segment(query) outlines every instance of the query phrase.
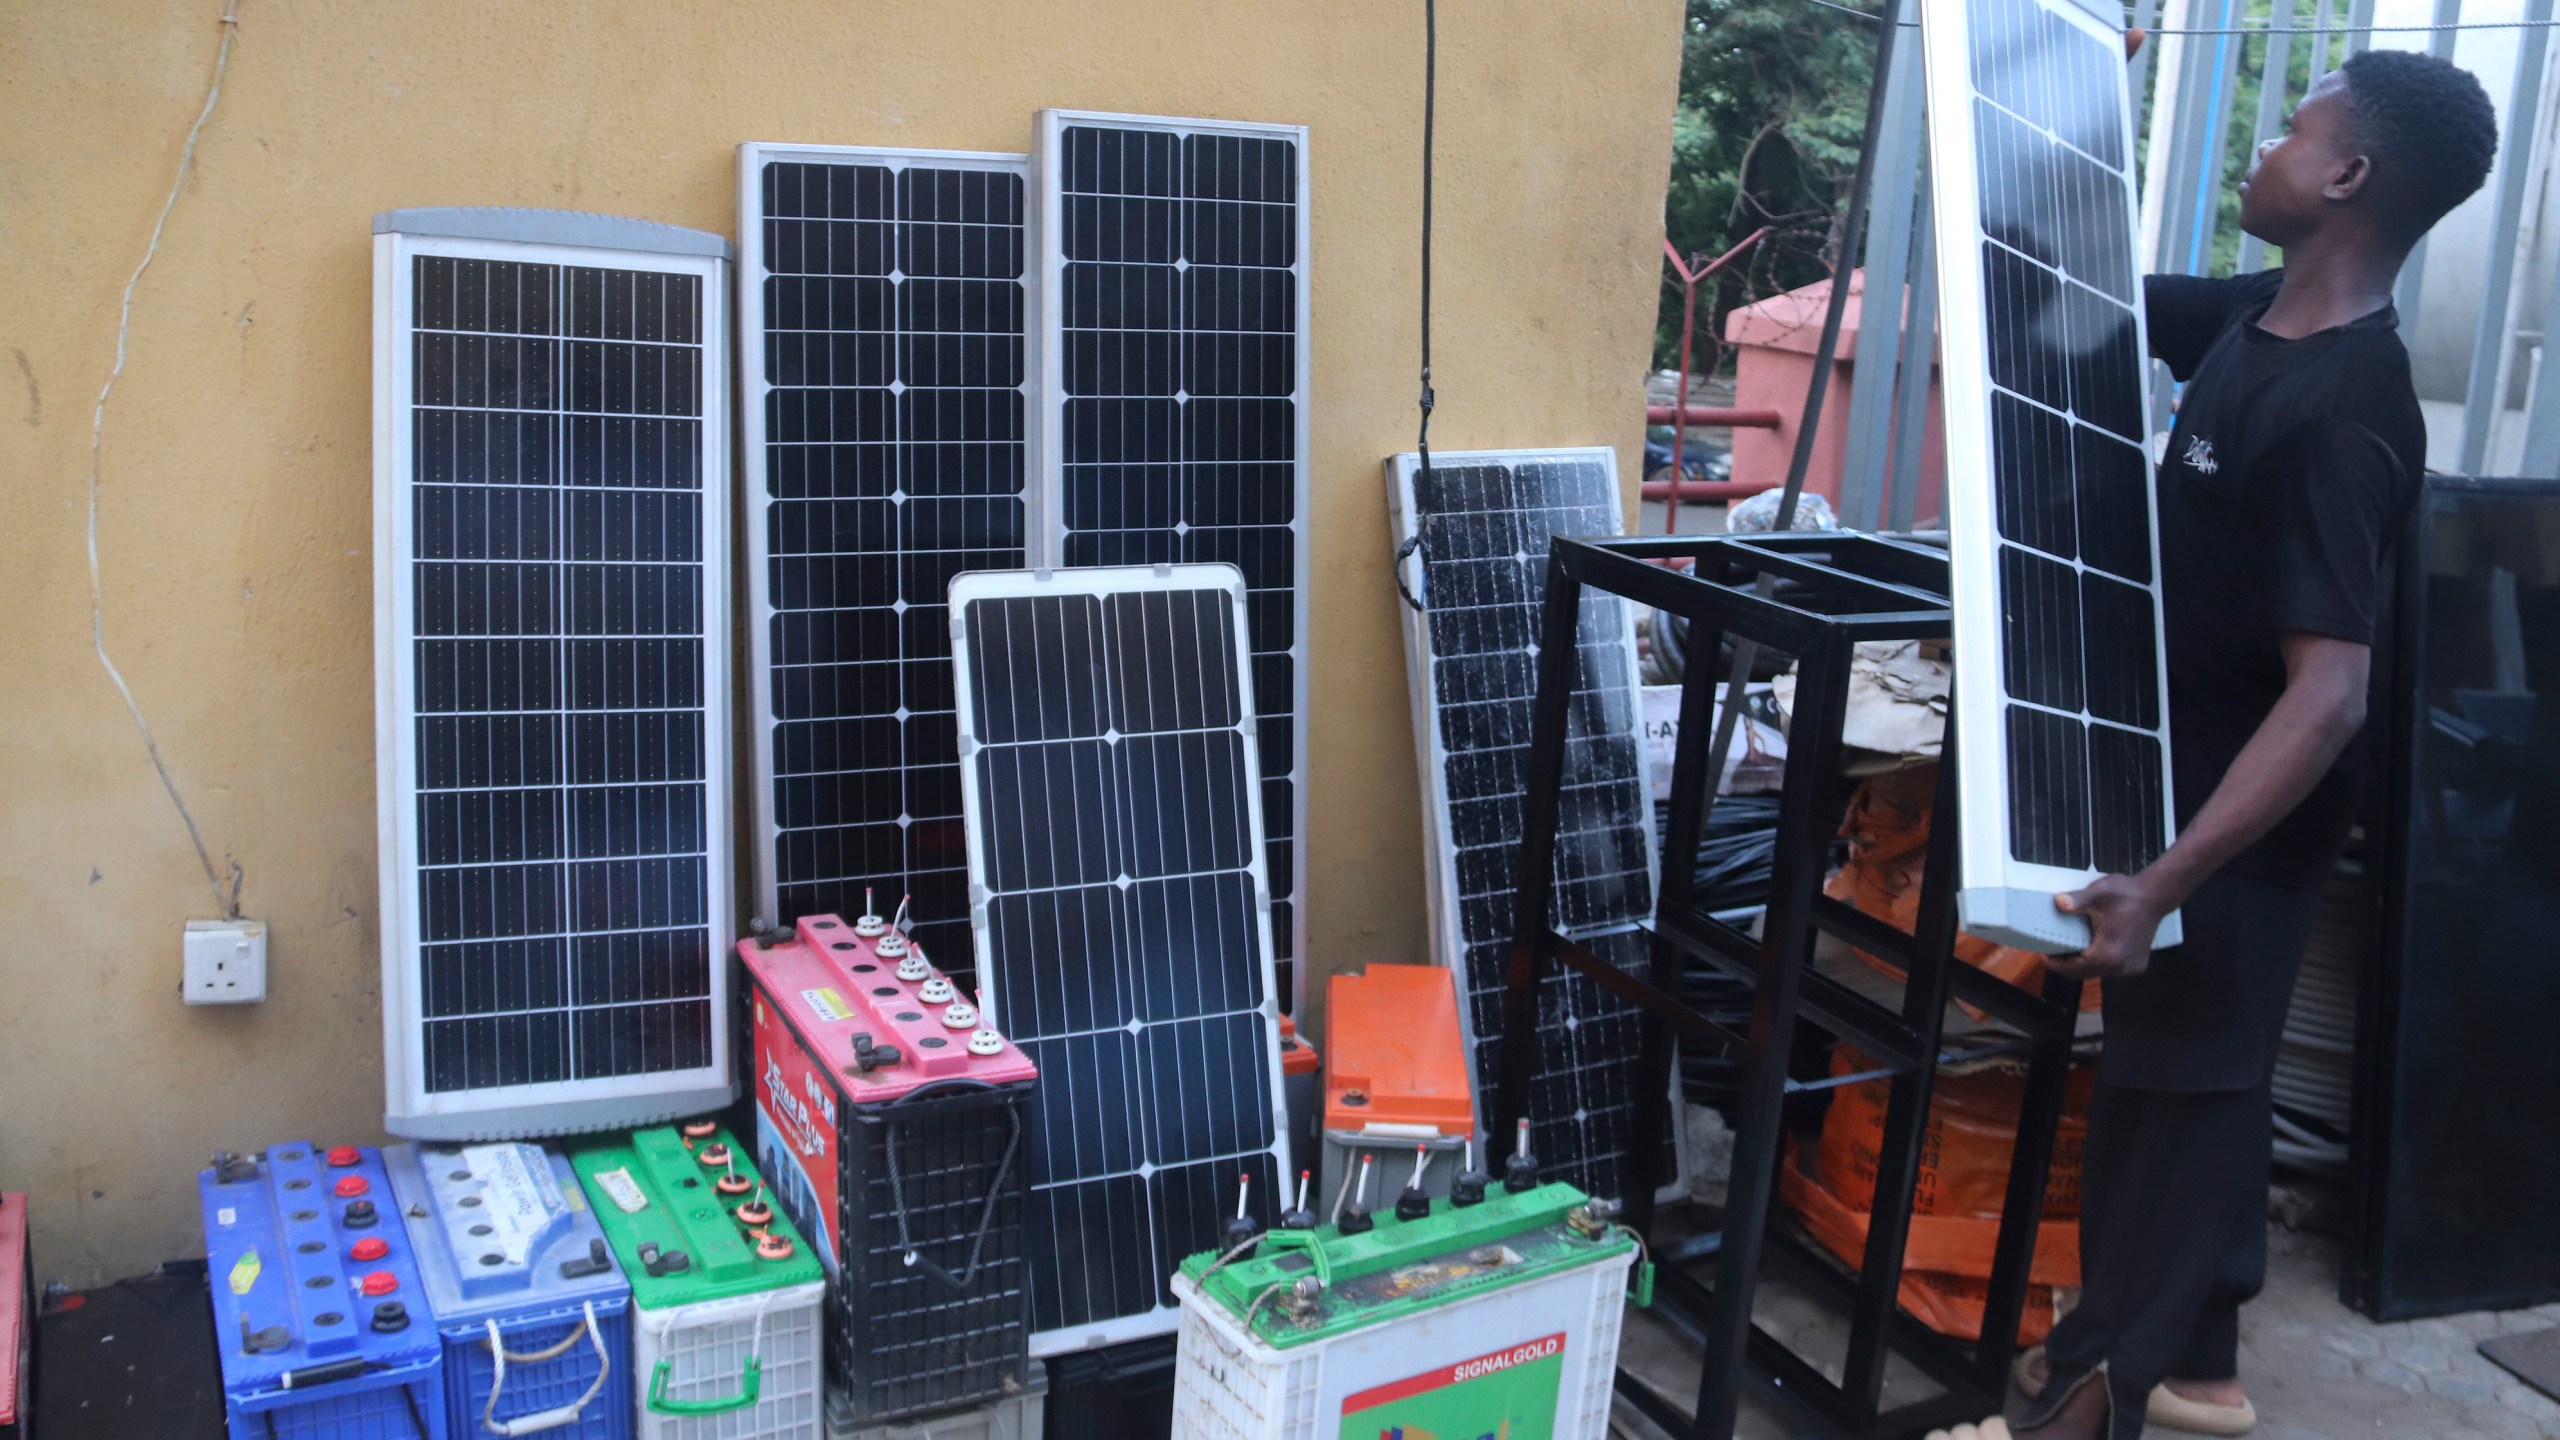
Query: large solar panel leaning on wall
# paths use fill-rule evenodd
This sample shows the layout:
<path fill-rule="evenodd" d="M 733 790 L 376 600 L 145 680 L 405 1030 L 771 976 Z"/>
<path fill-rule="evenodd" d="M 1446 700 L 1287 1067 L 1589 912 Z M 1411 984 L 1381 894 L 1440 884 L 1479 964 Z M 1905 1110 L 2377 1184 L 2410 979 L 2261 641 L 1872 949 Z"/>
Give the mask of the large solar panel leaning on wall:
<path fill-rule="evenodd" d="M 950 577 L 964 569 L 1017 569 L 1026 563 L 1026 155 L 747 144 L 741 147 L 740 337 L 753 673 L 758 913 L 785 927 L 805 913 L 861 914 L 869 891 L 884 914 L 911 893 L 916 938 L 965 980 L 967 894 L 945 602 Z"/>
<path fill-rule="evenodd" d="M 1288 1160 L 1257 754 L 1243 575 L 1227 564 L 968 573 L 951 592 L 978 972 L 988 1013 L 1041 1067 L 1029 1142 L 1034 1354 L 1042 1355 L 1171 1331 L 1177 1317 L 1166 1282 L 1181 1258 L 1215 1246 L 1241 1173 L 1252 1175 L 1255 1212 L 1268 1223 Z"/>
<path fill-rule="evenodd" d="M 2154 503 L 2145 443 L 2148 375 L 2137 272 L 2130 97 L 2119 21 L 2071 0 L 1920 0 L 1939 263 L 1955 635 L 1963 922 L 1969 931 L 2034 951 L 2069 951 L 2087 943 L 2086 922 L 2056 911 L 2051 898 L 2103 872 L 2134 872 L 2165 849 L 2173 825 Z M 2179 917 L 2170 916 L 2158 943 L 2175 944 Z"/>
<path fill-rule="evenodd" d="M 1427 481 L 1414 453 L 1387 462 L 1390 503 L 1398 545 L 1420 535 L 1406 580 L 1425 608 L 1404 607 L 1429 871 L 1426 893 L 1435 955 L 1457 975 L 1479 1092 L 1488 1113 L 1501 1070 L 1507 961 L 1515 936 L 1518 858 L 1549 541 L 1556 536 L 1618 535 L 1623 525 L 1614 450 L 1582 449 L 1436 454 Z M 1637 673 L 1633 607 L 1619 597 L 1589 591 L 1582 606 L 1577 692 L 1571 709 L 1554 869 L 1556 928 L 1640 974 L 1649 970 L 1649 949 L 1635 927 L 1653 911 L 1653 818 Z M 1538 1156 L 1550 1174 L 1602 1195 L 1620 1196 L 1617 1166 L 1627 1150 L 1638 1038 L 1634 1009 L 1580 975 L 1557 966 L 1543 981 L 1538 1061 L 1528 1102 Z"/>
<path fill-rule="evenodd" d="M 1293 990 L 1304 937 L 1306 778 L 1307 462 L 1307 171 L 1304 127 L 1042 111 L 1039 128 L 1042 398 L 1035 426 L 1047 494 L 1046 563 L 1068 566 L 1232 562 L 1246 575 L 1275 935 Z"/>
<path fill-rule="evenodd" d="M 387 1129 L 413 1138 L 483 1139 L 639 1125 L 714 1108 L 730 1100 L 725 947 L 733 937 L 728 774 L 726 241 L 704 233 L 632 220 L 524 209 L 394 211 L 375 218 L 375 526 L 377 737 Z"/>

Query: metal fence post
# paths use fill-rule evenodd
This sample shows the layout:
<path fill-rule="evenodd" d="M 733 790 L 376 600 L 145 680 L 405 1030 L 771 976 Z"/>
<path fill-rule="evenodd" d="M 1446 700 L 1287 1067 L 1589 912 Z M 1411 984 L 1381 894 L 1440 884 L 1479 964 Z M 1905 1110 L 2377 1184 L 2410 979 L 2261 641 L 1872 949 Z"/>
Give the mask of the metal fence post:
<path fill-rule="evenodd" d="M 2537 152 L 2547 139 L 2535 133 L 2550 37 L 2537 28 L 2519 32 L 2514 79 L 2507 114 L 2507 134 L 2497 166 L 2494 216 L 2490 232 L 2487 284 L 2474 333 L 2457 469 L 2466 474 L 2481 474 L 2485 468 L 2493 421 L 2505 403 L 2507 362 L 2513 350 L 2513 282 L 2523 210 Z M 2529 26 L 2545 25 L 2552 17 L 2553 0 L 2527 0 L 2524 15 Z M 2550 354 L 2547 331 L 2544 355 Z"/>

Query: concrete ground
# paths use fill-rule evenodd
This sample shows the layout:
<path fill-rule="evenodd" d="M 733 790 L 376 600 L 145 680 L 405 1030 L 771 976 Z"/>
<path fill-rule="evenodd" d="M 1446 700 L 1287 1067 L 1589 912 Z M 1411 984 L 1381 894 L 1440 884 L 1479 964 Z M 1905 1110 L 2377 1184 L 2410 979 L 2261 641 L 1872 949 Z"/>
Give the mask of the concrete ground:
<path fill-rule="evenodd" d="M 2244 1310 L 2242 1377 L 2261 1416 L 2256 1434 L 2270 1440 L 2411 1440 L 2450 1437 L 2508 1440 L 2560 1437 L 2560 1406 L 2476 1353 L 2480 1339 L 2560 1326 L 2560 1303 L 2531 1310 L 2480 1313 L 2388 1325 L 2371 1323 L 2336 1299 L 2336 1243 L 2324 1236 L 2278 1228 L 2273 1234 L 2266 1292 Z M 1698 1350 L 1688 1339 L 1651 1316 L 1631 1311 L 1621 1363 L 1685 1407 L 1698 1382 Z M 1761 1322 L 1835 1376 L 1846 1328 L 1801 1294 L 1764 1280 L 1755 1309 Z M 1736 1440 L 1794 1440 L 1798 1433 L 1776 1409 L 1747 1396 Z M 1658 1440 L 1662 1433 L 1620 1402 L 1611 1433 L 1626 1440 Z M 1926 1396 L 1927 1384 L 1899 1365 L 1887 1375 L 1888 1398 Z M 2151 1435 L 2176 1435 L 2153 1426 Z"/>

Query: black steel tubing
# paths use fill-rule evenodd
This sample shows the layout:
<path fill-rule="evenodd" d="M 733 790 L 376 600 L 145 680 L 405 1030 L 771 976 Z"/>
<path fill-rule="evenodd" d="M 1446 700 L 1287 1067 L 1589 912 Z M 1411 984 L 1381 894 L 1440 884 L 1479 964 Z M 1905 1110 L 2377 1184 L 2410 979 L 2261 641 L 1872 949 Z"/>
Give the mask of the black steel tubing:
<path fill-rule="evenodd" d="M 1666 1121 L 1675 1038 L 1732 1051 L 1743 1087 L 1724 1227 L 1713 1239 L 1714 1285 L 1668 1262 L 1657 1281 L 1657 1302 L 1704 1350 L 1697 1411 L 1687 1418 L 1651 1387 L 1629 1390 L 1640 1410 L 1689 1440 L 1729 1440 L 1743 1385 L 1787 1404 L 1814 1434 L 1882 1440 L 1998 1407 L 2031 1265 L 2036 1220 L 2073 1038 L 2077 987 L 2055 984 L 2036 997 L 1952 959 L 1956 873 L 1953 751 L 1948 743 L 1914 931 L 1903 932 L 1820 893 L 1841 790 L 1841 736 L 1854 643 L 1867 638 L 1947 635 L 1952 617 L 1930 586 L 1943 583 L 1944 557 L 1930 550 L 1854 534 L 1556 541 L 1551 551 L 1524 814 L 1515 940 L 1506 977 L 1506 1049 L 1493 1110 L 1505 1130 L 1525 1111 L 1539 1051 L 1535 988 L 1551 964 L 1584 974 L 1642 1014 L 1636 1134 L 1652 1137 Z M 1724 637 L 1781 636 L 1800 662 L 1767 909 L 1756 937 L 1696 909 L 1696 855 L 1714 790 L 1708 730 L 1719 678 L 1696 666 L 1684 685 L 1662 880 L 1651 930 L 1655 972 L 1645 980 L 1627 974 L 1547 926 L 1583 585 L 1649 602 L 1688 621 L 1700 654 Z M 1949 997 L 1961 997 L 2024 1032 L 2030 1073 L 1981 1342 L 1959 1347 L 1899 1310 L 1897 1296 L 1931 1086 Z M 1782 1162 L 1780 1124 L 1794 1027 L 1801 1020 L 1874 1054 L 1891 1086 L 1866 1248 L 1854 1273 L 1771 1223 Z M 1748 1320 L 1759 1272 L 1773 1262 L 1802 1272 L 1850 1308 L 1851 1354 L 1836 1386 Z M 1826 931 L 1902 966 L 1907 977 L 1897 1011 L 1812 968 L 1815 934 Z M 1692 963 L 1750 982 L 1754 1007 L 1748 1034 L 1737 1036 L 1678 1001 Z M 1888 1354 L 1905 1357 L 1949 1393 L 1884 1413 L 1881 1383 Z M 1650 1229 L 1660 1147 L 1639 1142 L 1628 1157 L 1630 1219 Z M 1935 608 L 1834 613 L 1823 606 L 1918 602 Z M 1694 559 L 1687 575 L 1642 562 L 1667 551 Z M 1767 595 L 1750 581 L 1784 571 L 1788 582 Z"/>

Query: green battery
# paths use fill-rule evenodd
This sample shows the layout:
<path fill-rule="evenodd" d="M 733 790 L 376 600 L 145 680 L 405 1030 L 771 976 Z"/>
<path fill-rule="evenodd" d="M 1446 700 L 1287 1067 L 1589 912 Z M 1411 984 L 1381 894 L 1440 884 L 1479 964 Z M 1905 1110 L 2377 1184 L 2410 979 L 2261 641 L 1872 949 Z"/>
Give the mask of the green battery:
<path fill-rule="evenodd" d="M 1175 1404 L 1175 1435 L 1236 1435 L 1258 1440 L 1372 1440 L 1395 1433 L 1452 1440 L 1596 1440 L 1606 1434 L 1623 1307 L 1639 1246 L 1608 1210 L 1569 1185 L 1548 1184 L 1462 1206 L 1440 1197 L 1412 1220 L 1382 1212 L 1367 1230 L 1346 1236 L 1335 1226 L 1269 1232 L 1243 1256 L 1201 1254 L 1183 1262 L 1172 1285 L 1182 1306 Z"/>
<path fill-rule="evenodd" d="M 818 1440 L 822 1405 L 818 1317 L 824 1291 L 821 1264 L 781 1212 L 742 1147 L 720 1126 L 701 1123 L 653 1128 L 573 1144 L 571 1165 L 633 1288 L 633 1373 L 640 1440 Z"/>

